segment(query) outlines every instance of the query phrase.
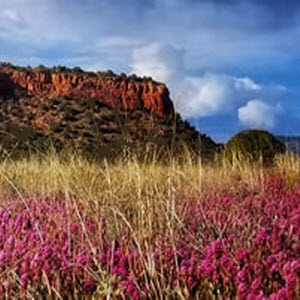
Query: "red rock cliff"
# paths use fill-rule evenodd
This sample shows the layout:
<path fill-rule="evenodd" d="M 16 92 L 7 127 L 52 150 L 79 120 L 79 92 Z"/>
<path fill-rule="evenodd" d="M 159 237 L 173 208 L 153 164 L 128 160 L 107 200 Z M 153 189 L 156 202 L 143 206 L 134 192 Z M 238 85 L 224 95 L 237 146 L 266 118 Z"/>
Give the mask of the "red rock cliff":
<path fill-rule="evenodd" d="M 30 95 L 51 97 L 62 96 L 68 96 L 80 99 L 84 98 L 97 99 L 111 107 L 121 107 L 133 110 L 136 109 L 143 109 L 154 112 L 159 116 L 165 116 L 163 117 L 173 116 L 174 112 L 173 104 L 169 96 L 169 91 L 165 85 L 151 81 L 134 81 L 115 76 L 106 76 L 93 74 L 70 72 L 51 72 L 50 70 L 30 69 L 25 70 L 13 67 L 0 67 L 0 73 L 3 73 L 0 77 L 0 92 L 6 94 L 10 94 L 10 90 L 13 86 L 24 88 Z"/>

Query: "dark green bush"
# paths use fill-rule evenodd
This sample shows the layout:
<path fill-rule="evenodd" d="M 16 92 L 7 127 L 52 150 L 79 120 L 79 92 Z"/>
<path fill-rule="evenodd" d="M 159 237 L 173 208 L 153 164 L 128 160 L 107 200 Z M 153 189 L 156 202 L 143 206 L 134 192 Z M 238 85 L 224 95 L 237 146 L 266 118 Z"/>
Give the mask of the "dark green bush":
<path fill-rule="evenodd" d="M 235 161 L 242 162 L 246 161 L 251 163 L 260 162 L 266 165 L 272 164 L 274 160 L 276 154 L 284 153 L 286 149 L 285 145 L 269 132 L 261 130 L 246 130 L 248 131 L 243 131 L 235 135 L 229 140 L 225 146 L 224 155 L 226 159 L 231 163 Z"/>
<path fill-rule="evenodd" d="M 0 62 L 0 67 L 10 67 L 10 68 L 14 66 L 9 62 L 2 61 L 4 62 Z"/>
<path fill-rule="evenodd" d="M 5 124 L 4 128 L 1 128 L 0 133 L 0 161 L 9 157 L 13 159 L 18 159 L 28 157 L 34 153 L 46 153 L 53 149 L 60 151 L 64 145 L 59 140 L 37 131 L 31 127 L 23 127 L 13 124 Z"/>
<path fill-rule="evenodd" d="M 134 82 L 138 80 L 140 78 L 135 74 L 134 73 L 128 76 L 128 78 L 129 80 Z"/>
<path fill-rule="evenodd" d="M 73 72 L 78 73 L 83 73 L 84 71 L 79 67 L 77 66 L 73 68 Z"/>
<path fill-rule="evenodd" d="M 109 69 L 109 70 L 106 71 L 106 75 L 111 77 L 115 77 L 116 75 L 113 71 Z"/>
<path fill-rule="evenodd" d="M 69 69 L 65 66 L 57 65 L 59 66 L 55 66 L 51 69 L 55 72 L 67 72 L 68 70 Z"/>
<path fill-rule="evenodd" d="M 123 80 L 126 80 L 127 78 L 127 74 L 125 73 L 121 73 L 120 76 Z"/>

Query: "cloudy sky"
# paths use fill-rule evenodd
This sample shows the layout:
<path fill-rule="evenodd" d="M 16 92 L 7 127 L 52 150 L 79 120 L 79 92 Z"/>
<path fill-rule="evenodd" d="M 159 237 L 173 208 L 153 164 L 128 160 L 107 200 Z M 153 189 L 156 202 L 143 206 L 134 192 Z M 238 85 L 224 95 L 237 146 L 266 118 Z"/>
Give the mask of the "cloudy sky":
<path fill-rule="evenodd" d="M 90 70 L 101 70 L 112 69 L 117 72 L 124 72 L 151 76 L 155 79 L 167 83 L 178 111 L 202 131 L 210 135 L 216 140 L 225 140 L 234 133 L 245 128 L 263 128 L 278 134 L 300 135 L 300 1 L 294 0 L 123 0 L 0 0 L 0 60 L 9 61 L 21 65 L 57 65 L 78 66 Z"/>

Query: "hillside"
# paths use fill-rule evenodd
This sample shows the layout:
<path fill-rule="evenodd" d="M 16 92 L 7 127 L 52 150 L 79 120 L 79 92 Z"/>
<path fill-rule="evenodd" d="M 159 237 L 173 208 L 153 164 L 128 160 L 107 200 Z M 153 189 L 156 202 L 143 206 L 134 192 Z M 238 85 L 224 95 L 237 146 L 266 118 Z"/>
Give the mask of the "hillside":
<path fill-rule="evenodd" d="M 179 115 L 175 113 L 173 103 L 169 95 L 169 91 L 165 85 L 154 81 L 150 78 L 139 78 L 135 76 L 117 75 L 112 72 L 84 72 L 79 68 L 70 69 L 63 67 L 49 69 L 42 66 L 34 69 L 17 67 L 5 63 L 0 66 L 0 93 L 1 101 L 0 112 L 1 140 L 7 149 L 14 148 L 13 139 L 18 145 L 33 142 L 49 140 L 59 148 L 68 147 L 95 153 L 99 156 L 101 151 L 114 155 L 114 151 L 122 151 L 125 145 L 132 148 L 153 146 L 157 149 L 162 151 L 167 149 L 178 150 L 184 144 L 193 151 L 200 152 L 206 156 L 213 155 L 217 146 L 211 139 L 200 133 L 187 122 L 183 121 Z"/>

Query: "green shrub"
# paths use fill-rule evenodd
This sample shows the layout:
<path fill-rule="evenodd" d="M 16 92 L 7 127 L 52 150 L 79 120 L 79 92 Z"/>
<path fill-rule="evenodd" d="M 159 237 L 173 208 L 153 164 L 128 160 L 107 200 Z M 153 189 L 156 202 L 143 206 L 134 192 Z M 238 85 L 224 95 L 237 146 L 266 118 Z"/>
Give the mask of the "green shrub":
<path fill-rule="evenodd" d="M 120 76 L 123 80 L 126 80 L 127 78 L 127 74 L 125 73 L 121 73 Z"/>
<path fill-rule="evenodd" d="M 2 61 L 4 62 L 0 62 L 0 67 L 7 67 L 11 68 L 14 66 L 9 62 L 8 62 Z"/>
<path fill-rule="evenodd" d="M 60 151 L 64 145 L 59 140 L 47 135 L 42 133 L 31 127 L 22 127 L 14 124 L 8 123 L 0 130 L 0 161 L 9 157 L 13 159 L 16 159 L 28 157 L 34 153 L 46 153 L 53 149 Z"/>
<path fill-rule="evenodd" d="M 73 68 L 73 72 L 78 73 L 83 73 L 84 71 L 79 67 L 77 66 Z"/>
<path fill-rule="evenodd" d="M 246 130 L 248 131 L 243 131 L 235 135 L 229 140 L 225 146 L 224 155 L 227 161 L 233 163 L 234 161 L 241 162 L 245 161 L 251 163 L 260 162 L 266 165 L 272 164 L 274 160 L 275 155 L 280 153 L 284 153 L 286 149 L 285 145 L 269 132 L 260 130 Z"/>
<path fill-rule="evenodd" d="M 116 75 L 113 71 L 109 69 L 109 70 L 106 71 L 106 75 L 110 77 L 115 77 Z"/>

